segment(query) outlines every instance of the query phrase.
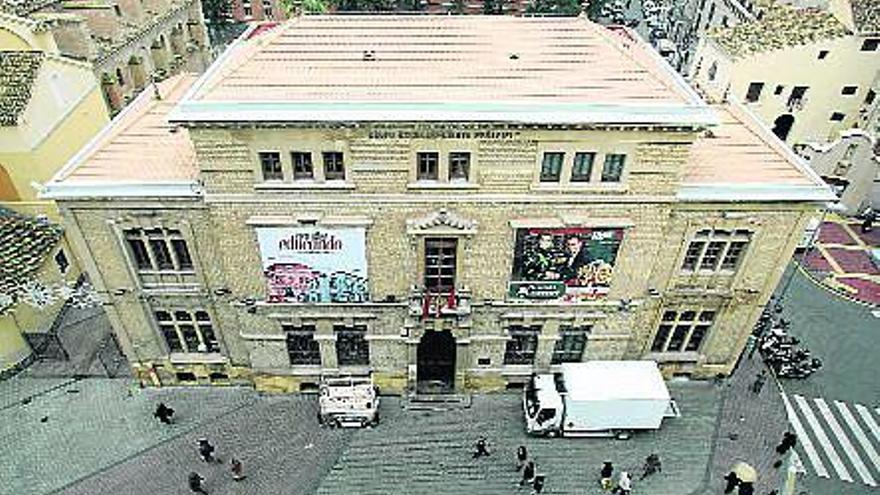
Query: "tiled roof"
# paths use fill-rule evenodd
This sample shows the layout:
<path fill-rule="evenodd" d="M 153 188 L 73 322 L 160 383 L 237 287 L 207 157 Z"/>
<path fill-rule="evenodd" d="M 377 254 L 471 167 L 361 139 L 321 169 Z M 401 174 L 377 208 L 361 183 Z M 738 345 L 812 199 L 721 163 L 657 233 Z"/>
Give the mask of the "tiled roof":
<path fill-rule="evenodd" d="M 43 53 L 38 51 L 0 51 L 0 126 L 14 126 L 18 124 L 18 117 L 23 112 L 31 98 L 32 88 L 43 58 Z"/>
<path fill-rule="evenodd" d="M 856 30 L 860 33 L 869 34 L 880 33 L 880 0 L 850 0 L 852 10 L 853 20 Z"/>
<path fill-rule="evenodd" d="M 504 16 L 418 16 L 305 15 L 237 43 L 216 65 L 192 98 L 194 102 L 347 103 L 442 103 L 507 102 L 551 104 L 581 103 L 686 105 L 694 103 L 691 96 L 657 60 L 649 60 L 648 47 L 579 17 L 536 18 Z"/>
<path fill-rule="evenodd" d="M 21 283 L 33 275 L 43 264 L 47 256 L 60 239 L 64 230 L 58 225 L 50 223 L 44 220 L 19 214 L 6 208 L 0 207 L 0 294 L 14 295 Z M 0 315 L 8 308 L 8 304 L 4 307 L 0 307 Z"/>
<path fill-rule="evenodd" d="M 765 1 L 761 8 L 762 16 L 758 20 L 742 23 L 732 27 L 711 29 L 708 34 L 724 51 L 734 57 L 738 57 L 812 43 L 820 40 L 836 38 L 849 34 L 848 29 L 833 14 L 813 9 L 800 9 Z M 875 2 L 878 0 L 863 0 L 867 2 Z"/>

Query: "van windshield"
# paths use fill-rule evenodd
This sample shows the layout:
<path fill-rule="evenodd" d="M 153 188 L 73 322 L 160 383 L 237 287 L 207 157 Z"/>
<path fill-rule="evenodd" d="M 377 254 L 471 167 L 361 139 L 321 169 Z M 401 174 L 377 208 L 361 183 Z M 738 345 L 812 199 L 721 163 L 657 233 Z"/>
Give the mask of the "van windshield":
<path fill-rule="evenodd" d="M 527 384 L 524 390 L 525 401 L 526 405 L 526 411 L 529 417 L 534 417 L 537 412 L 539 407 L 537 399 L 537 393 L 534 381 L 534 377 L 532 377 Z"/>
<path fill-rule="evenodd" d="M 542 409 L 538 414 L 536 420 L 538 424 L 543 423 L 548 421 L 555 417 L 556 413 L 556 409 Z"/>

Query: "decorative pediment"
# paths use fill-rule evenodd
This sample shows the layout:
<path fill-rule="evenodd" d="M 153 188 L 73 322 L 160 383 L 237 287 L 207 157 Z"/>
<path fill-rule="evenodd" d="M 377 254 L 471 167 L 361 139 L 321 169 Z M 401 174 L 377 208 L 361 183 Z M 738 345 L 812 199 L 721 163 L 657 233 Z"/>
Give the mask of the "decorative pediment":
<path fill-rule="evenodd" d="M 411 234 L 447 233 L 458 234 L 471 234 L 475 233 L 478 221 L 465 218 L 450 212 L 444 208 L 425 217 L 409 220 L 407 222 L 407 232 Z"/>

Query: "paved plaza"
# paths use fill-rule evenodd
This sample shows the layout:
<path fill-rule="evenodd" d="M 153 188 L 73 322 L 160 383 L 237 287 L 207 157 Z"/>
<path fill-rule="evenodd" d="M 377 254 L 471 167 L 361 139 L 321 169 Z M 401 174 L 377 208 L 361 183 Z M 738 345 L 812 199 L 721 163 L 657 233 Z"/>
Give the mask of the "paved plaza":
<path fill-rule="evenodd" d="M 820 227 L 818 236 L 813 247 L 803 255 L 802 265 L 810 275 L 827 287 L 846 296 L 871 305 L 880 305 L 880 268 L 872 258 L 872 253 L 880 249 L 880 229 L 875 228 L 869 232 L 862 232 L 859 223 L 850 219 L 830 214 Z"/>

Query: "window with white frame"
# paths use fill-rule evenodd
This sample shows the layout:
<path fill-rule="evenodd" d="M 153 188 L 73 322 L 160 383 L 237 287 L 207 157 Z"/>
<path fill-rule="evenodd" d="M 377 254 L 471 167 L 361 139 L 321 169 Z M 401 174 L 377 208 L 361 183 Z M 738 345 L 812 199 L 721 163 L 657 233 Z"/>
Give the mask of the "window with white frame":
<path fill-rule="evenodd" d="M 544 152 L 542 162 L 539 180 L 542 182 L 559 182 L 561 177 L 562 168 L 565 156 L 565 152 Z"/>
<path fill-rule="evenodd" d="M 207 312 L 202 310 L 156 310 L 154 314 L 156 322 L 170 352 L 175 353 L 215 353 L 220 352 L 219 344 L 212 326 L 211 319 Z"/>
<path fill-rule="evenodd" d="M 450 152 L 448 156 L 449 162 L 449 181 L 468 181 L 469 177 L 471 156 L 471 152 Z"/>
<path fill-rule="evenodd" d="M 576 152 L 574 158 L 571 175 L 571 182 L 590 182 L 594 163 L 596 154 L 593 152 Z"/>
<path fill-rule="evenodd" d="M 282 329 L 286 334 L 286 344 L 290 365 L 321 365 L 320 349 L 318 341 L 314 339 L 315 331 L 315 325 L 302 325 L 298 326 L 288 325 L 282 325 Z"/>
<path fill-rule="evenodd" d="M 605 155 L 605 159 L 601 177 L 601 182 L 620 182 L 626 158 L 625 154 L 614 153 Z"/>
<path fill-rule="evenodd" d="M 341 181 L 345 180 L 344 157 L 343 152 L 333 151 L 324 151 L 322 155 L 324 167 L 324 176 L 325 180 L 334 180 Z"/>
<path fill-rule="evenodd" d="M 417 168 L 417 180 L 422 181 L 435 181 L 439 179 L 439 153 L 435 152 L 419 152 L 416 154 Z"/>
<path fill-rule="evenodd" d="M 243 2 L 242 6 L 243 8 L 243 13 L 245 17 L 251 17 L 253 14 L 252 6 L 251 6 L 250 2 Z"/>
<path fill-rule="evenodd" d="M 588 336 L 591 330 L 591 326 L 580 326 L 576 327 L 568 326 L 561 326 L 559 330 L 560 337 L 555 344 L 551 364 L 558 364 L 570 362 L 581 362 L 585 348 Z"/>
<path fill-rule="evenodd" d="M 314 180 L 314 170 L 312 160 L 312 153 L 308 151 L 293 151 L 291 154 L 291 161 L 293 168 L 293 176 L 294 180 Z"/>
<path fill-rule="evenodd" d="M 281 162 L 281 157 L 279 152 L 259 152 L 258 157 L 261 168 L 263 180 L 283 180 L 283 174 Z"/>
<path fill-rule="evenodd" d="M 274 19 L 273 5 L 271 0 L 263 0 L 262 5 L 264 17 L 266 19 Z"/>
<path fill-rule="evenodd" d="M 697 232 L 689 244 L 682 266 L 682 271 L 721 272 L 733 272 L 737 269 L 751 238 L 751 232 L 746 230 L 713 230 L 705 229 Z"/>
<path fill-rule="evenodd" d="M 336 342 L 337 362 L 339 366 L 354 366 L 358 365 L 363 366 L 369 365 L 369 343 L 366 339 L 366 326 L 362 325 L 347 326 L 341 325 L 334 325 L 334 331 L 337 338 Z"/>
<path fill-rule="evenodd" d="M 191 272 L 193 268 L 193 262 L 188 249 L 187 244 L 180 231 L 175 229 L 157 228 L 145 229 L 137 228 L 123 230 L 124 237 L 136 269 L 139 273 L 160 271 L 181 272 Z"/>
<path fill-rule="evenodd" d="M 698 352 L 714 322 L 716 312 L 712 310 L 666 310 L 663 314 L 651 347 L 651 352 Z"/>
<path fill-rule="evenodd" d="M 504 364 L 509 365 L 530 365 L 534 363 L 535 356 L 537 348 L 538 336 L 541 329 L 540 325 L 525 326 L 521 325 L 510 325 L 508 328 L 510 338 L 506 343 L 504 358 Z"/>

